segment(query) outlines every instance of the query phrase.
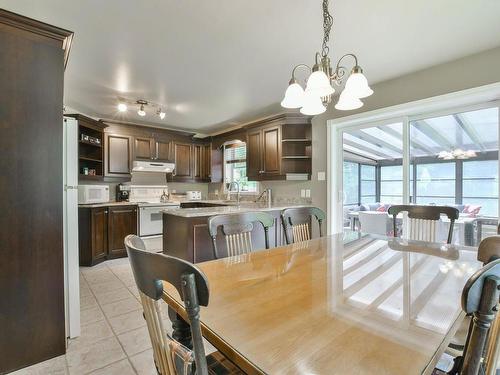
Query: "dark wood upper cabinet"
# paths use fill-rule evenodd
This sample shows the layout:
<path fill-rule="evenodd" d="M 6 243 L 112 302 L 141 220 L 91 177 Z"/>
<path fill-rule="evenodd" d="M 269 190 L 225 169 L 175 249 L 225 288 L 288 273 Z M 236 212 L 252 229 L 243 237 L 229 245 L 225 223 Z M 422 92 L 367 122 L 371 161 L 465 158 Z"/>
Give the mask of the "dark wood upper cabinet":
<path fill-rule="evenodd" d="M 203 146 L 202 161 L 203 167 L 202 176 L 203 180 L 205 180 L 209 182 L 212 182 L 212 173 L 211 175 L 212 170 L 211 166 L 212 162 L 212 146 L 211 144 L 207 144 Z"/>
<path fill-rule="evenodd" d="M 2 181 L 0 185 L 0 195 L 2 199 L 2 213 L 0 217 L 1 258 L 0 265 L 0 373 L 7 373 L 64 354 L 66 346 L 64 290 L 63 210 L 63 103 L 64 69 L 72 38 L 72 32 L 0 9 L 0 110 Z"/>
<path fill-rule="evenodd" d="M 108 221 L 107 225 L 108 231 L 108 235 L 107 258 L 110 259 L 119 257 L 123 257 L 127 255 L 124 243 L 124 238 L 130 234 L 137 234 L 137 206 L 112 206 L 108 208 Z"/>
<path fill-rule="evenodd" d="M 274 175 L 279 175 L 281 172 L 281 147 L 280 126 L 273 126 L 268 128 L 264 128 L 262 131 L 263 146 L 262 147 L 263 152 L 262 169 L 262 175 L 265 177 L 270 177 Z"/>
<path fill-rule="evenodd" d="M 122 135 L 106 134 L 105 138 L 106 156 L 106 176 L 117 177 L 125 177 L 130 175 L 131 171 L 131 137 Z"/>
<path fill-rule="evenodd" d="M 193 161 L 193 173 L 192 177 L 195 179 L 202 180 L 204 176 L 203 175 L 204 164 L 203 157 L 204 151 L 203 153 L 204 147 L 205 146 L 198 144 L 194 144 L 192 145 Z"/>
<path fill-rule="evenodd" d="M 178 181 L 182 181 L 184 179 L 188 180 L 192 179 L 194 175 L 193 172 L 192 149 L 192 144 L 188 143 L 181 143 L 174 141 L 173 144 L 174 154 L 175 170 L 173 174 L 173 179 Z"/>
<path fill-rule="evenodd" d="M 173 159 L 171 155 L 171 144 L 172 142 L 168 140 L 156 140 L 155 143 L 156 159 L 160 161 L 169 161 Z"/>
<path fill-rule="evenodd" d="M 134 142 L 134 158 L 138 160 L 153 160 L 156 156 L 156 152 L 155 143 L 154 139 L 150 138 L 145 138 L 135 137 Z"/>
<path fill-rule="evenodd" d="M 247 166 L 247 176 L 249 180 L 258 180 L 262 172 L 262 132 L 259 128 L 258 130 L 254 130 L 248 131 L 247 138 L 247 144 L 246 142 L 247 152 L 246 160 Z"/>

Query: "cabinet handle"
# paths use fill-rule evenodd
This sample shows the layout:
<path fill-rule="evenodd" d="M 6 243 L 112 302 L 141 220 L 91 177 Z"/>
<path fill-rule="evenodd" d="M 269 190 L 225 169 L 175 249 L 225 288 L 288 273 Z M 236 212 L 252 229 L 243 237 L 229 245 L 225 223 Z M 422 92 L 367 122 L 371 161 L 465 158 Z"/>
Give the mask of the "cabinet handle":
<path fill-rule="evenodd" d="M 108 212 L 108 210 L 105 210 L 104 213 L 107 214 Z"/>

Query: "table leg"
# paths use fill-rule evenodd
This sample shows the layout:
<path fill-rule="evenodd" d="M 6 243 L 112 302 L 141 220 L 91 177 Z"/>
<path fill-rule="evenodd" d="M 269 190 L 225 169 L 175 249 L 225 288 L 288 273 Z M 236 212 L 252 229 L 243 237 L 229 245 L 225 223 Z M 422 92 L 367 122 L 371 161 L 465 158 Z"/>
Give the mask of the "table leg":
<path fill-rule="evenodd" d="M 183 320 L 182 317 L 177 314 L 172 308 L 168 307 L 168 314 L 171 321 L 173 330 L 172 337 L 183 345 L 192 350 L 192 341 L 191 336 L 190 325 Z"/>

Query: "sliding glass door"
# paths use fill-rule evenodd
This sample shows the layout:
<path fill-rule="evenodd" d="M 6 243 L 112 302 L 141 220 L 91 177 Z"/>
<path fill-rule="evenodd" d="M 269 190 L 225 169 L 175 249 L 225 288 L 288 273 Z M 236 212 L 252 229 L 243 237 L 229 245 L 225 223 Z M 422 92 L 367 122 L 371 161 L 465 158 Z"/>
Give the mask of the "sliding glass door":
<path fill-rule="evenodd" d="M 499 109 L 497 105 L 486 105 L 440 113 L 406 117 L 398 121 L 345 126 L 339 130 L 337 141 L 342 144 L 342 179 L 341 189 L 343 201 L 342 210 L 343 227 L 381 234 L 392 234 L 392 225 L 388 224 L 387 208 L 393 204 L 444 205 L 456 207 L 460 214 L 454 233 L 454 242 L 467 245 L 477 245 L 482 238 L 496 233 L 499 210 L 498 152 L 499 148 Z"/>

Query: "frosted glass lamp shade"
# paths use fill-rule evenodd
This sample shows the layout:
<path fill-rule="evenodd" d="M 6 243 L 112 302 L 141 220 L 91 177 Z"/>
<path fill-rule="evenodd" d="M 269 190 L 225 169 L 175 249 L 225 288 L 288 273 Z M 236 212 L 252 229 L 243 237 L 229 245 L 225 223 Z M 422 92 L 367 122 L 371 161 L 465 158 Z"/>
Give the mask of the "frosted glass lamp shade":
<path fill-rule="evenodd" d="M 348 92 L 346 88 L 341 94 L 339 98 L 339 100 L 335 106 L 336 110 L 353 110 L 359 108 L 363 106 L 363 104 L 358 98 L 351 96 L 349 92 Z"/>
<path fill-rule="evenodd" d="M 367 97 L 373 94 L 373 90 L 369 87 L 368 82 L 366 78 L 362 72 L 352 72 L 347 81 L 344 89 L 349 91 L 349 95 L 358 99 Z"/>
<path fill-rule="evenodd" d="M 304 106 L 300 109 L 300 113 L 312 116 L 324 113 L 326 109 L 322 102 L 321 97 L 317 95 L 317 94 L 306 89 L 304 97 Z"/>
<path fill-rule="evenodd" d="M 304 103 L 304 92 L 303 88 L 299 84 L 295 82 L 290 84 L 285 92 L 285 96 L 281 103 L 281 107 L 287 108 L 294 109 L 302 107 Z"/>
<path fill-rule="evenodd" d="M 307 81 L 306 91 L 309 91 L 320 97 L 327 96 L 333 94 L 335 90 L 333 88 L 330 83 L 330 81 L 326 74 L 322 71 L 318 70 L 313 72 L 309 77 Z"/>

